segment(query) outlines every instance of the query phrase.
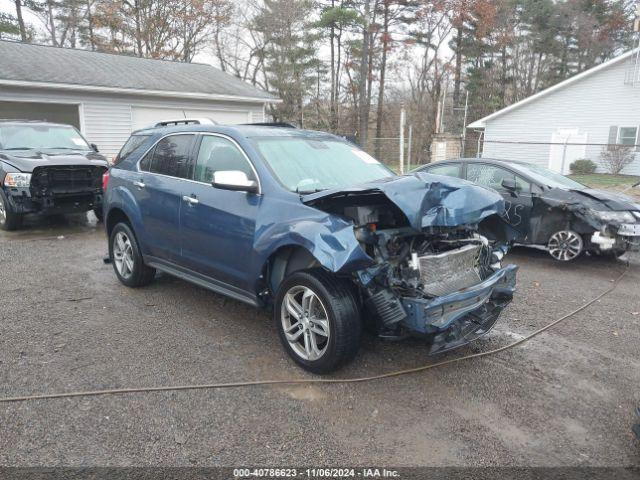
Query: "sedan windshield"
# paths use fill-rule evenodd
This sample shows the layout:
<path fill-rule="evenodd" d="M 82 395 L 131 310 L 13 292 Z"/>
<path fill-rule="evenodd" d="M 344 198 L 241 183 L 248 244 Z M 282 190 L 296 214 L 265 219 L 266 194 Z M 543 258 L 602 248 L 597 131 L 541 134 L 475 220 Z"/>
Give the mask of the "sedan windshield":
<path fill-rule="evenodd" d="M 83 150 L 90 150 L 91 148 L 75 128 L 70 126 L 50 125 L 0 124 L 0 149 L 7 150 L 48 149 Z"/>
<path fill-rule="evenodd" d="M 280 182 L 289 190 L 300 193 L 310 193 L 328 189 L 346 187 L 379 179 L 394 176 L 393 172 L 365 152 L 351 144 L 330 138 L 265 137 L 254 139 L 255 145 Z"/>
<path fill-rule="evenodd" d="M 533 179 L 543 185 L 554 188 L 566 188 L 580 190 L 585 189 L 585 186 L 567 177 L 540 166 L 531 164 L 527 165 L 518 164 L 518 169 L 529 175 Z"/>

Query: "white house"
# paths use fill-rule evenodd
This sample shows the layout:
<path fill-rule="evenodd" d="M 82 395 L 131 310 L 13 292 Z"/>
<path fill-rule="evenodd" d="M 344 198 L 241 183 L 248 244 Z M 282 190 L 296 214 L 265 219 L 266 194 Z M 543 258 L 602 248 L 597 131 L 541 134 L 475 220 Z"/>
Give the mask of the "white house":
<path fill-rule="evenodd" d="M 570 164 L 576 159 L 587 158 L 600 165 L 600 154 L 607 144 L 621 144 L 633 146 L 636 152 L 635 159 L 622 173 L 640 175 L 640 70 L 640 48 L 626 53 L 470 124 L 467 128 L 483 130 L 482 156 L 489 158 L 526 161 L 548 167 L 558 172 L 568 173 Z M 607 171 L 600 166 L 599 171 Z"/>
<path fill-rule="evenodd" d="M 209 65 L 147 59 L 129 56 L 35 45 L 0 40 L 0 118 L 45 120 L 72 124 L 79 128 L 89 141 L 98 145 L 101 152 L 109 156 L 115 155 L 133 130 L 149 126 L 159 121 L 189 117 L 208 117 L 220 123 L 248 123 L 264 121 L 265 104 L 278 101 L 275 97 Z"/>

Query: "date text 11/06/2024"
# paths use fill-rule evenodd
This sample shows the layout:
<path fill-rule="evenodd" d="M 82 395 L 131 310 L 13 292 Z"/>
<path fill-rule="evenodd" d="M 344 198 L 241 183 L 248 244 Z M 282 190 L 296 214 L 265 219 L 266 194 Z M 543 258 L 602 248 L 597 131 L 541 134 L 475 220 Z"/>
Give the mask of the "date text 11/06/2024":
<path fill-rule="evenodd" d="M 242 468 L 233 470 L 233 475 L 235 479 L 244 478 L 294 478 L 298 477 L 305 478 L 400 478 L 400 473 L 396 470 L 381 468 L 308 468 L 304 469 L 288 468 Z"/>

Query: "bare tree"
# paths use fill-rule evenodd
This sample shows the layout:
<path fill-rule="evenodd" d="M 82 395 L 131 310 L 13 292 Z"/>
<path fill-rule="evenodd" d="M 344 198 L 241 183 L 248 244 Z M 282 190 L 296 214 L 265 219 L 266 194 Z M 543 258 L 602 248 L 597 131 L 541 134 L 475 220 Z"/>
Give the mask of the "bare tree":
<path fill-rule="evenodd" d="M 602 148 L 600 158 L 601 162 L 606 169 L 612 174 L 617 175 L 627 166 L 633 162 L 635 156 L 634 147 L 623 145 L 610 145 Z"/>

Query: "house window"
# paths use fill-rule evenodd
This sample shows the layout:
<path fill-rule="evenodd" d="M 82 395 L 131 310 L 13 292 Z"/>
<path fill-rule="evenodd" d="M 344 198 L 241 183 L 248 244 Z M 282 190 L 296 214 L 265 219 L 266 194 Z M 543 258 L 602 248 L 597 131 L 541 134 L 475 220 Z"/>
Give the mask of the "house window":
<path fill-rule="evenodd" d="M 638 131 L 638 127 L 620 127 L 618 130 L 618 136 L 617 143 L 623 145 L 632 146 L 636 145 Z"/>

